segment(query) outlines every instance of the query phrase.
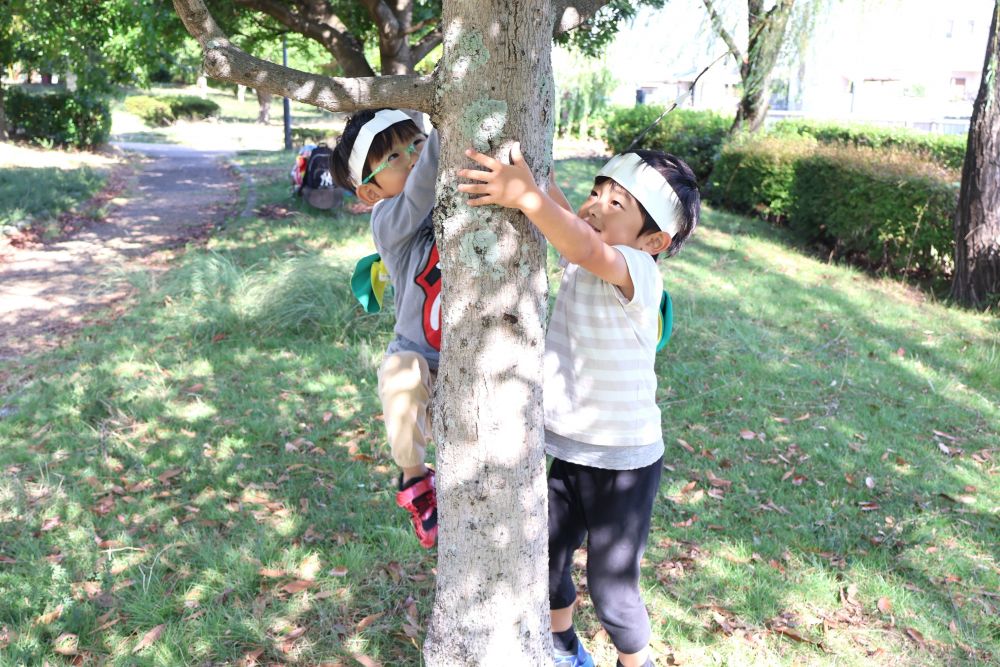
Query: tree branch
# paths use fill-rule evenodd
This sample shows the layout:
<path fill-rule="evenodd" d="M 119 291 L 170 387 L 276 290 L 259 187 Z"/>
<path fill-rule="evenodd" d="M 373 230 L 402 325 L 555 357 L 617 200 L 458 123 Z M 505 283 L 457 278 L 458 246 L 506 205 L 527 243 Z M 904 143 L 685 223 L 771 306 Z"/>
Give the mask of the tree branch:
<path fill-rule="evenodd" d="M 320 43 L 330 52 L 341 66 L 344 72 L 352 76 L 374 76 L 374 72 L 365 57 L 363 46 L 336 15 L 328 11 L 311 17 L 304 11 L 295 12 L 285 3 L 274 0 L 233 0 L 240 6 L 255 10 L 267 15 L 286 27 Z M 188 5 L 193 3 L 182 0 L 181 4 Z"/>
<path fill-rule="evenodd" d="M 426 57 L 434 48 L 442 43 L 443 39 L 443 35 L 439 28 L 438 28 L 423 37 L 418 43 L 414 44 L 411 48 L 412 61 L 414 66 Z"/>
<path fill-rule="evenodd" d="M 388 5 L 381 0 L 360 0 L 360 2 L 368 11 L 379 32 L 383 39 L 395 39 L 400 31 L 399 21 L 396 16 Z"/>
<path fill-rule="evenodd" d="M 320 76 L 285 67 L 251 56 L 231 43 L 215 22 L 201 0 L 174 0 L 174 5 L 185 26 L 203 47 L 205 71 L 212 77 L 224 81 L 243 84 L 256 89 L 333 111 L 351 112 L 362 109 L 384 107 L 408 108 L 431 113 L 433 109 L 436 85 L 432 76 L 390 76 L 345 78 Z"/>
<path fill-rule="evenodd" d="M 604 5 L 608 4 L 609 0 L 556 0 L 553 4 L 553 13 L 556 17 L 553 33 L 554 37 L 574 29 L 593 17 Z"/>
<path fill-rule="evenodd" d="M 740 63 L 745 63 L 747 59 L 731 35 L 724 27 L 721 16 L 718 13 L 714 5 L 713 0 L 702 0 L 709 14 L 714 28 L 719 36 L 726 44 L 734 58 Z"/>

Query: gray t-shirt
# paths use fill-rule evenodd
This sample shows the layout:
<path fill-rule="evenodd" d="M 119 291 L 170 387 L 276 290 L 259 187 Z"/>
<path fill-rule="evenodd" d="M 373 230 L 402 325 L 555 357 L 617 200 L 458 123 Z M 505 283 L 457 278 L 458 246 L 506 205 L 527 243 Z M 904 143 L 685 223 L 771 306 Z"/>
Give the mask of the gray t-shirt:
<path fill-rule="evenodd" d="M 393 287 L 396 319 L 393 340 L 389 343 L 386 354 L 404 351 L 416 352 L 424 356 L 433 371 L 438 368 L 441 333 L 440 298 L 441 276 L 431 214 L 433 207 L 440 150 L 438 132 L 433 129 L 400 194 L 376 203 L 371 215 L 371 228 L 376 247 L 388 271 Z"/>

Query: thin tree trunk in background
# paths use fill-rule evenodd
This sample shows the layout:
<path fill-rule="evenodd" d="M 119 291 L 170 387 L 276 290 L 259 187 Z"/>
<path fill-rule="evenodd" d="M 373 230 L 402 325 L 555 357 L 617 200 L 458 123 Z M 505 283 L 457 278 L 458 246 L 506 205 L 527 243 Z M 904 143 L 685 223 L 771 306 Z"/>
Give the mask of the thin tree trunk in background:
<path fill-rule="evenodd" d="M 546 182 L 551 162 L 553 83 L 550 63 L 553 9 L 547 0 L 452 0 L 443 5 L 444 54 L 438 69 L 440 92 L 436 121 L 443 139 L 434 226 L 441 255 L 444 338 L 436 390 L 434 432 L 437 445 L 439 521 L 438 567 L 435 603 L 423 654 L 428 667 L 497 666 L 535 667 L 552 664 L 547 583 L 547 502 L 543 440 L 541 376 L 547 284 L 543 243 L 526 218 L 517 211 L 493 207 L 472 209 L 457 191 L 456 168 L 471 163 L 462 153 L 471 146 L 498 157 L 508 155 L 511 140 L 519 140 L 539 182 Z"/>
<path fill-rule="evenodd" d="M 256 89 L 256 95 L 258 100 L 259 108 L 257 123 L 266 125 L 270 123 L 270 110 L 272 99 L 272 95 L 263 91 L 260 89 Z"/>
<path fill-rule="evenodd" d="M 5 91 L 3 87 L 2 81 L 0 81 L 0 141 L 7 141 L 8 137 L 5 107 Z"/>
<path fill-rule="evenodd" d="M 1000 304 L 1000 79 L 1000 0 L 996 0 L 987 46 L 981 84 L 974 106 L 963 169 L 958 209 L 955 221 L 955 270 L 952 287 L 952 296 L 962 304 L 979 308 Z"/>

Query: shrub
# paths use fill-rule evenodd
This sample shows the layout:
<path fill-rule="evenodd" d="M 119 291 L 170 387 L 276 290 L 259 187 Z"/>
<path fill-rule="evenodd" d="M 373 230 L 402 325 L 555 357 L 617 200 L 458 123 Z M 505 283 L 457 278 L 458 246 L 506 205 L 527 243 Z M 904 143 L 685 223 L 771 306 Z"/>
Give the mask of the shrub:
<path fill-rule="evenodd" d="M 706 191 L 706 199 L 712 204 L 741 213 L 754 214 L 771 221 L 782 222 L 788 217 L 797 160 L 817 147 L 816 141 L 810 138 L 783 139 L 776 137 L 766 137 L 756 138 L 751 136 L 729 142 L 722 148 Z"/>
<path fill-rule="evenodd" d="M 5 107 L 10 134 L 14 139 L 81 148 L 93 147 L 108 141 L 111 125 L 111 117 L 109 105 L 105 99 L 81 93 L 72 93 L 64 91 L 55 91 L 38 94 L 28 93 L 16 87 L 12 87 L 6 92 Z"/>
<path fill-rule="evenodd" d="M 967 135 L 948 135 L 932 134 L 901 128 L 890 128 L 859 124 L 840 125 L 835 123 L 805 120 L 784 120 L 777 123 L 769 130 L 769 134 L 780 136 L 796 135 L 813 137 L 823 143 L 835 143 L 881 149 L 901 149 L 915 154 L 950 169 L 961 169 L 965 156 Z"/>
<path fill-rule="evenodd" d="M 172 114 L 175 119 L 185 118 L 193 120 L 198 120 L 219 115 L 220 108 L 218 104 L 211 100 L 191 95 L 184 95 L 182 96 L 170 96 L 162 98 L 169 106 Z"/>
<path fill-rule="evenodd" d="M 125 109 L 143 119 L 150 126 L 166 126 L 181 118 L 197 120 L 217 115 L 221 107 L 213 101 L 195 96 L 170 96 L 156 97 L 142 95 L 128 97 L 125 101 Z"/>
<path fill-rule="evenodd" d="M 636 147 L 660 150 L 674 154 L 689 164 L 695 173 L 700 183 L 705 183 L 712 170 L 714 160 L 731 124 L 731 119 L 714 112 L 676 109 L 669 113 L 643 137 Z M 614 153 L 625 151 L 633 140 L 663 112 L 664 108 L 653 105 L 639 105 L 632 107 L 613 108 L 607 120 L 606 141 Z"/>
<path fill-rule="evenodd" d="M 175 119 L 169 105 L 159 99 L 148 96 L 131 96 L 126 99 L 124 103 L 125 110 L 143 119 L 146 124 L 155 127 L 170 125 Z"/>
<path fill-rule="evenodd" d="M 904 152 L 842 146 L 821 146 L 818 150 L 801 156 L 796 163 L 790 202 L 790 226 L 812 239 L 828 242 L 840 255 L 859 260 L 875 268 L 939 275 L 950 271 L 954 243 L 952 222 L 958 199 L 958 174 Z"/>

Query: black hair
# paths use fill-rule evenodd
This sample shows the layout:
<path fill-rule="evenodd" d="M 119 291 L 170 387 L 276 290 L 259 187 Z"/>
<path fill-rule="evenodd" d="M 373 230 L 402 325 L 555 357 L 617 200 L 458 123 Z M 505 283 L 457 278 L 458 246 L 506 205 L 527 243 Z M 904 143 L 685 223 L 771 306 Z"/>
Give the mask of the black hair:
<path fill-rule="evenodd" d="M 340 186 L 354 192 L 357 185 L 351 182 L 349 163 L 351 152 L 361 128 L 382 109 L 372 109 L 358 112 L 349 117 L 344 129 L 333 150 L 332 171 L 332 179 Z M 386 156 L 396 143 L 409 141 L 423 133 L 414 121 L 410 120 L 393 124 L 375 136 L 369 149 L 362 171 L 362 179 L 367 178 L 371 172 L 370 162 L 374 162 Z"/>
<path fill-rule="evenodd" d="M 648 165 L 658 171 L 667 181 L 677 196 L 680 203 L 681 227 L 671 239 L 671 244 L 665 251 L 668 257 L 676 255 L 696 228 L 700 219 L 700 194 L 693 170 L 682 160 L 673 155 L 661 151 L 638 149 L 629 152 L 635 153 Z M 638 236 L 661 231 L 657 224 L 638 200 L 635 200 L 642 215 L 643 223 Z M 600 176 L 594 179 L 596 185 L 610 179 Z"/>

